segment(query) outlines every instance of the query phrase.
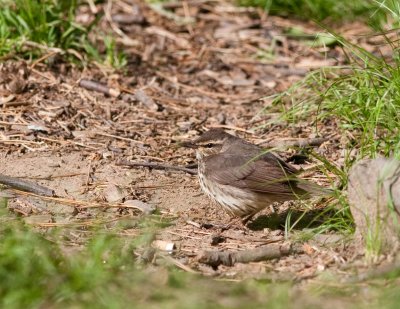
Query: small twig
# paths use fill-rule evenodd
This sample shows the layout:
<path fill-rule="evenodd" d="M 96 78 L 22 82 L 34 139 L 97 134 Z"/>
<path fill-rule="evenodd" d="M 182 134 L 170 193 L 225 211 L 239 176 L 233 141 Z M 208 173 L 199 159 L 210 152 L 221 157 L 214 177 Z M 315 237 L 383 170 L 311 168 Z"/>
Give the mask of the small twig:
<path fill-rule="evenodd" d="M 158 110 L 158 106 L 151 97 L 148 96 L 142 89 L 138 89 L 135 94 L 135 98 L 144 105 L 148 108 L 153 111 L 157 111 Z"/>
<path fill-rule="evenodd" d="M 30 72 L 38 75 L 44 78 L 45 79 L 46 79 L 53 83 L 56 83 L 56 79 L 55 78 L 51 73 L 47 72 L 47 74 L 43 73 L 39 71 L 34 68 L 31 68 Z"/>
<path fill-rule="evenodd" d="M 109 0 L 104 8 L 104 11 L 106 19 L 110 25 L 111 29 L 119 36 L 121 37 L 124 45 L 131 46 L 138 46 L 138 41 L 132 39 L 128 36 L 113 22 L 111 13 L 112 9 L 112 1 Z"/>
<path fill-rule="evenodd" d="M 26 140 L 21 140 L 12 139 L 8 140 L 0 140 L 0 144 L 7 144 L 24 145 L 36 145 L 41 146 L 45 143 L 41 142 L 37 142 Z"/>
<path fill-rule="evenodd" d="M 15 189 L 32 193 L 43 196 L 54 196 L 55 194 L 54 190 L 48 188 L 29 181 L 24 180 L 0 174 L 0 183 Z"/>
<path fill-rule="evenodd" d="M 35 177 L 37 176 L 24 177 L 28 179 L 41 180 L 49 180 L 59 178 L 67 178 L 79 176 L 84 175 L 86 175 L 86 173 L 67 173 L 69 174 L 56 175 L 52 175 L 52 174 L 45 176 L 41 176 Z"/>
<path fill-rule="evenodd" d="M 63 145 L 70 145 L 70 144 L 94 150 L 98 150 L 99 149 L 91 146 L 85 145 L 81 143 L 72 141 L 67 141 L 51 139 L 46 137 L 41 136 L 37 136 L 37 138 L 42 140 L 57 143 Z"/>
<path fill-rule="evenodd" d="M 96 5 L 95 5 L 93 0 L 85 0 L 87 1 L 92 14 L 94 15 L 98 13 L 98 9 L 97 9 Z"/>
<path fill-rule="evenodd" d="M 168 262 L 173 264 L 179 268 L 186 271 L 187 272 L 197 274 L 199 274 L 200 273 L 194 270 L 188 266 L 173 258 L 169 256 L 159 254 L 161 255 L 158 256 L 161 256 L 163 258 Z"/>
<path fill-rule="evenodd" d="M 300 247 L 296 246 L 287 243 L 285 244 L 271 244 L 254 249 L 250 250 L 230 252 L 210 251 L 205 251 L 198 255 L 198 261 L 200 262 L 209 265 L 213 267 L 218 267 L 219 265 L 232 266 L 236 263 L 245 263 L 254 262 L 279 258 L 295 253 L 300 253 L 304 251 Z"/>
<path fill-rule="evenodd" d="M 13 101 L 11 102 L 0 102 L 0 106 L 7 107 L 14 107 L 30 105 L 32 104 L 32 102 L 26 101 Z"/>
<path fill-rule="evenodd" d="M 60 53 L 62 51 L 50 51 L 48 54 L 44 55 L 38 59 L 34 61 L 30 67 L 30 69 L 32 69 L 39 63 L 55 55 Z"/>
<path fill-rule="evenodd" d="M 96 135 L 104 136 L 106 137 L 110 137 L 116 139 L 127 141 L 140 144 L 145 144 L 144 142 L 136 140 L 129 138 L 127 138 L 115 135 L 109 134 L 102 132 L 95 132 Z"/>
<path fill-rule="evenodd" d="M 85 185 L 85 189 L 83 190 L 84 192 L 82 193 L 86 193 L 89 189 L 89 185 L 90 179 L 92 168 L 92 164 L 93 160 L 90 160 L 90 161 L 87 174 Z"/>
<path fill-rule="evenodd" d="M 118 24 L 123 25 L 139 24 L 143 24 L 145 21 L 145 19 L 143 15 L 139 14 L 139 12 L 137 12 L 137 14 L 128 13 L 116 14 L 112 15 L 112 21 Z"/>
<path fill-rule="evenodd" d="M 252 132 L 248 130 L 241 128 L 233 126 L 225 125 L 212 125 L 214 126 L 209 126 L 209 128 L 222 128 L 224 129 L 237 131 L 244 132 L 249 134 L 254 135 L 254 132 Z"/>
<path fill-rule="evenodd" d="M 54 203 L 58 203 L 69 206 L 74 207 L 78 209 L 95 208 L 102 208 L 106 209 L 110 208 L 126 208 L 138 210 L 143 213 L 143 210 L 136 206 L 123 204 L 116 204 L 102 203 L 90 202 L 79 200 L 75 200 L 57 197 L 46 196 L 28 192 L 22 191 L 14 188 L 11 192 L 19 195 L 36 197 L 46 201 L 49 201 Z"/>
<path fill-rule="evenodd" d="M 41 44 L 31 41 L 25 41 L 24 40 L 23 45 L 31 47 L 40 49 L 45 50 L 49 52 L 54 52 L 62 54 L 65 52 L 63 49 L 51 47 Z"/>
<path fill-rule="evenodd" d="M 125 218 L 131 217 L 131 215 L 126 215 L 124 216 L 123 216 L 111 219 L 100 220 L 96 219 L 83 221 L 79 222 L 45 222 L 27 223 L 29 224 L 44 227 L 68 226 L 92 226 L 111 223 Z"/>
<path fill-rule="evenodd" d="M 166 9 L 174 9 L 182 7 L 183 5 L 181 1 L 167 1 L 169 2 L 164 2 L 162 3 L 162 7 Z M 215 1 L 209 0 L 190 0 L 186 3 L 192 6 L 199 6 L 203 4 L 215 2 L 216 3 L 218 3 L 218 1 L 214 0 Z"/>
<path fill-rule="evenodd" d="M 191 225 L 195 226 L 195 227 L 200 229 L 201 228 L 201 224 L 198 223 L 191 220 L 187 220 L 186 223 Z"/>
<path fill-rule="evenodd" d="M 314 146 L 318 146 L 325 142 L 326 141 L 330 139 L 326 138 L 318 137 L 320 138 L 307 138 L 292 140 L 282 140 L 262 141 L 256 144 L 261 145 L 264 147 L 272 148 L 285 147 L 301 147 Z"/>
<path fill-rule="evenodd" d="M 189 41 L 184 38 L 178 36 L 173 33 L 166 30 L 162 28 L 160 28 L 156 26 L 151 26 L 146 28 L 146 32 L 149 34 L 153 34 L 170 39 L 170 40 L 175 42 L 178 46 L 179 47 L 183 49 L 190 49 L 191 45 Z"/>
<path fill-rule="evenodd" d="M 120 91 L 117 89 L 111 88 L 107 86 L 96 81 L 83 79 L 79 81 L 79 86 L 88 90 L 90 90 L 102 93 L 113 97 L 117 97 L 120 95 Z"/>
<path fill-rule="evenodd" d="M 118 166 L 143 167 L 145 167 L 163 170 L 169 170 L 182 171 L 192 175 L 196 175 L 197 174 L 197 170 L 190 169 L 185 167 L 174 166 L 170 165 L 162 164 L 147 162 L 130 162 L 123 160 L 120 161 L 115 164 Z"/>

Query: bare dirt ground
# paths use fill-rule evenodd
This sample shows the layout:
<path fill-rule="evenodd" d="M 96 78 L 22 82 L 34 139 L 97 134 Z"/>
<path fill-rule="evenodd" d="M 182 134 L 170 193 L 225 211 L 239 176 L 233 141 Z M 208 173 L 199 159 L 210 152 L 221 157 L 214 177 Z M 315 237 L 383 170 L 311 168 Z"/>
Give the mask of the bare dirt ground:
<path fill-rule="evenodd" d="M 329 239 L 338 239 L 337 235 L 327 234 L 305 244 L 304 253 L 266 262 L 243 264 L 215 269 L 199 263 L 196 258 L 202 250 L 245 250 L 273 242 L 284 243 L 284 220 L 272 225 L 266 221 L 257 228 L 245 229 L 239 224 L 221 233 L 218 224 L 227 224 L 229 217 L 201 193 L 195 176 L 182 172 L 121 166 L 120 161 L 149 162 L 179 166 L 195 163 L 193 152 L 179 147 L 179 142 L 193 137 L 210 127 L 222 127 L 255 143 L 283 142 L 288 139 L 311 138 L 316 136 L 313 120 L 289 126 L 278 120 L 278 113 L 263 113 L 262 109 L 270 104 L 269 96 L 283 91 L 313 69 L 347 63 L 339 46 L 310 48 L 310 40 L 290 35 L 290 29 L 297 27 L 312 35 L 321 30 L 308 23 L 265 15 L 261 10 L 235 7 L 224 1 L 184 1 L 152 8 L 142 2 L 135 2 L 134 10 L 120 2 L 113 6 L 104 8 L 107 13 L 101 25 L 105 29 L 112 29 L 117 42 L 127 56 L 128 64 L 118 72 L 98 64 L 81 69 L 62 62 L 56 52 L 48 49 L 47 56 L 26 65 L 23 61 L 9 60 L 0 65 L 1 135 L 0 173 L 34 181 L 54 189 L 59 199 L 36 198 L 29 195 L 19 195 L 9 202 L 10 211 L 44 231 L 60 226 L 65 227 L 65 246 L 79 247 L 91 226 L 100 224 L 106 231 L 118 233 L 129 241 L 141 233 L 143 218 L 157 224 L 168 221 L 153 237 L 176 245 L 172 257 L 180 267 L 210 275 L 234 278 L 282 275 L 298 279 L 311 278 L 327 268 L 339 271 L 342 266 L 355 258 L 352 249 L 342 241 L 333 245 Z M 314 149 L 339 166 L 343 159 L 341 140 L 336 123 L 318 123 L 318 134 L 329 139 Z M 366 29 L 357 23 L 341 28 L 340 32 L 371 50 L 375 48 L 367 37 L 356 37 Z M 109 96 L 79 86 L 82 78 L 102 83 L 122 94 Z M 325 186 L 332 185 L 325 176 L 312 170 L 304 175 Z M 80 13 L 80 21 L 88 23 L 95 17 L 88 7 Z M 157 207 L 156 215 L 143 215 L 136 207 Z M 307 169 L 318 164 L 310 159 L 297 167 Z M 274 212 L 286 213 L 288 206 L 276 205 Z M 294 154 L 294 149 L 280 153 L 285 159 Z M 123 228 L 115 229 L 120 219 L 127 223 Z M 271 208 L 259 215 L 271 215 Z M 217 224 L 206 229 L 203 223 Z"/>

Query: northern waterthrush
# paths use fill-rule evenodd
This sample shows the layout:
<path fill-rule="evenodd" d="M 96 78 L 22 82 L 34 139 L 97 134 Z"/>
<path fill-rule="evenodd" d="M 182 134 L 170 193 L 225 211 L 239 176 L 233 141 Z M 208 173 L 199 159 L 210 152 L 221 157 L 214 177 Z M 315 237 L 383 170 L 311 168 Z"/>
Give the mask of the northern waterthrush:
<path fill-rule="evenodd" d="M 196 155 L 198 162 L 198 175 L 201 188 L 210 198 L 222 206 L 232 216 L 239 216 L 243 218 L 248 218 L 273 203 L 299 199 L 306 199 L 316 195 L 322 195 L 327 194 L 331 191 L 311 182 L 296 177 L 296 169 L 273 154 L 260 147 L 228 133 L 221 129 L 211 129 L 192 141 L 184 143 L 184 146 L 197 149 Z"/>

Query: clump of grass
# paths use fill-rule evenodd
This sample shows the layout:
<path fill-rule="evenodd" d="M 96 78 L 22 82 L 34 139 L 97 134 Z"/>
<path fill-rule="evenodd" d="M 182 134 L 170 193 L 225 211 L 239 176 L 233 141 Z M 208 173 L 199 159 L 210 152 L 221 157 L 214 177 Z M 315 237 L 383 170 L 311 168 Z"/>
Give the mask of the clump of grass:
<path fill-rule="evenodd" d="M 242 0 L 238 0 L 238 4 L 246 6 L 258 6 L 263 8 L 271 14 L 278 15 L 293 15 L 300 18 L 306 19 L 310 19 L 318 21 L 350 21 L 357 17 L 360 17 L 373 23 L 373 24 L 380 23 L 386 19 L 386 15 L 380 9 L 382 5 L 392 8 L 398 7 L 398 2 L 394 0 L 360 0 L 348 1 L 326 0 Z"/>
<path fill-rule="evenodd" d="M 315 120 L 315 125 L 329 121 L 336 123 L 343 134 L 347 139 L 347 150 L 352 153 L 352 158 L 357 159 L 369 156 L 373 158 L 379 155 L 399 157 L 400 143 L 399 127 L 400 123 L 400 99 L 398 95 L 400 88 L 400 80 L 399 59 L 394 58 L 391 63 L 348 44 L 356 56 L 362 59 L 363 67 L 356 65 L 345 68 L 329 68 L 311 73 L 308 77 L 274 100 L 274 105 L 282 107 L 282 116 L 286 121 L 293 122 L 313 116 Z"/>
<path fill-rule="evenodd" d="M 386 58 L 375 55 L 360 47 L 352 44 L 339 35 L 332 33 L 336 40 L 343 48 L 348 56 L 349 65 L 345 67 L 334 67 L 326 68 L 310 73 L 306 78 L 294 85 L 287 91 L 274 98 L 272 106 L 268 108 L 281 111 L 281 120 L 293 125 L 300 121 L 312 119 L 317 131 L 320 125 L 328 124 L 337 127 L 343 137 L 341 141 L 344 145 L 344 161 L 340 169 L 330 163 L 320 156 L 316 158 L 326 164 L 325 169 L 336 175 L 339 180 L 338 187 L 342 189 L 346 188 L 348 171 L 355 162 L 365 157 L 372 158 L 380 156 L 400 158 L 400 96 L 400 58 L 398 54 L 400 47 L 396 38 L 389 39 L 386 35 L 382 35 L 393 49 L 393 57 Z M 321 229 L 340 227 L 351 232 L 351 222 L 344 222 L 351 219 L 346 198 L 341 198 L 338 190 L 335 205 L 331 205 L 334 209 L 338 209 L 338 216 L 333 216 Z M 397 11 L 392 11 L 383 6 L 395 21 L 400 15 Z"/>
<path fill-rule="evenodd" d="M 77 1 L 68 1 L 64 0 L 56 1 L 48 1 L 17 0 L 13 2 L 1 0 L 0 4 L 2 8 L 0 15 L 1 24 L 0 39 L 3 43 L 1 53 L 5 54 L 13 51 L 20 52 L 23 45 L 26 41 L 31 41 L 51 47 L 58 47 L 64 50 L 71 49 L 80 49 L 83 42 L 87 40 L 87 34 L 90 29 L 86 29 L 75 22 L 75 12 L 78 6 Z"/>
<path fill-rule="evenodd" d="M 125 53 L 117 48 L 115 40 L 111 36 L 107 35 L 103 36 L 104 50 L 103 54 L 96 48 L 89 44 L 85 45 L 86 52 L 90 55 L 92 59 L 96 61 L 104 64 L 107 66 L 112 67 L 118 69 L 122 69 L 127 63 L 127 58 Z"/>
<path fill-rule="evenodd" d="M 89 39 L 89 34 L 97 24 L 100 15 L 95 18 L 91 24 L 83 26 L 76 22 L 76 14 L 77 10 L 82 3 L 76 0 L 71 1 L 63 0 L 52 1 L 50 0 L 36 1 L 30 0 L 18 0 L 14 1 L 0 0 L 0 6 L 3 8 L 0 11 L 0 56 L 9 56 L 18 55 L 27 58 L 35 58 L 40 56 L 44 53 L 48 53 L 51 48 L 56 48 L 62 52 L 59 53 L 68 55 L 69 59 L 76 59 L 78 56 L 78 62 L 92 60 L 100 62 L 112 67 L 119 68 L 123 67 L 126 63 L 125 55 L 119 51 L 114 41 L 107 35 L 98 35 L 103 41 L 105 55 L 101 54 L 97 48 L 97 45 Z"/>

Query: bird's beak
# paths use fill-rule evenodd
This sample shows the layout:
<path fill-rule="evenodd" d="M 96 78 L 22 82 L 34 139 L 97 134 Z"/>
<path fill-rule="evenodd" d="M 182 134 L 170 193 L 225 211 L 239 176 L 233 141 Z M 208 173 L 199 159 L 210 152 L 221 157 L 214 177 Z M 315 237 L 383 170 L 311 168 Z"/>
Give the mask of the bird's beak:
<path fill-rule="evenodd" d="M 189 148 L 194 148 L 192 149 L 198 148 L 198 145 L 197 145 L 191 141 L 185 141 L 184 143 L 183 141 L 181 145 L 184 147 Z"/>

